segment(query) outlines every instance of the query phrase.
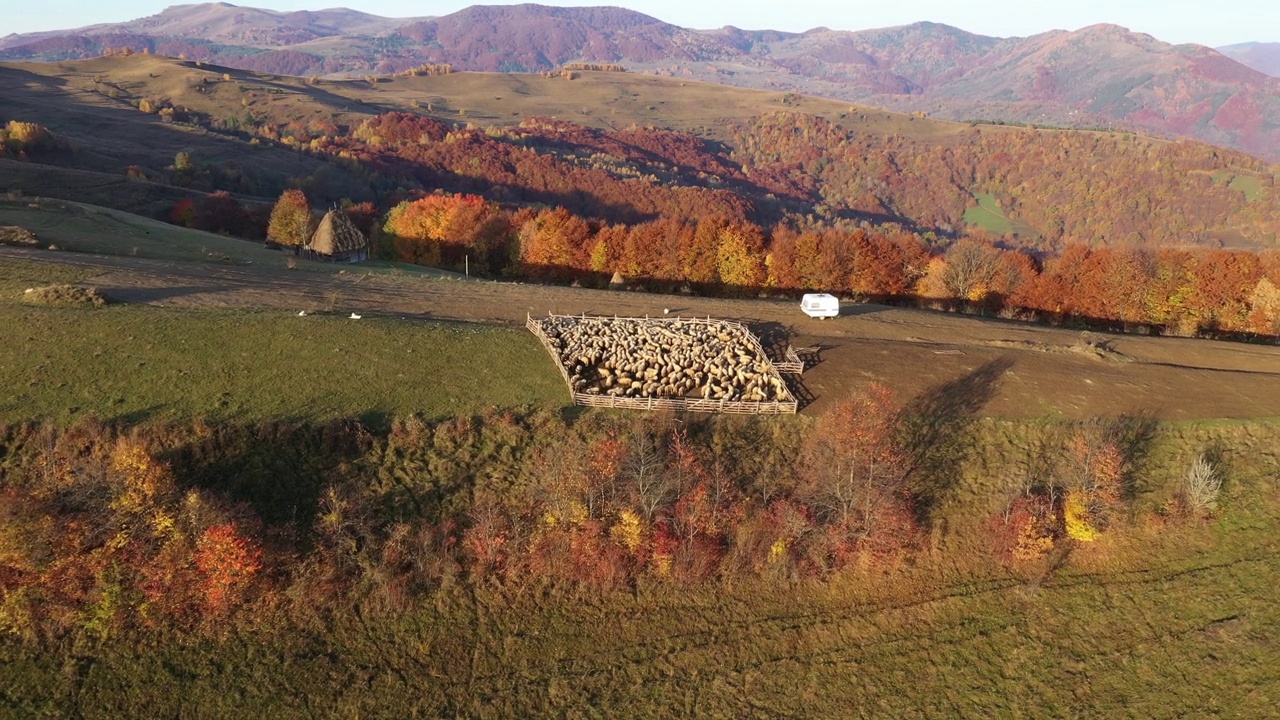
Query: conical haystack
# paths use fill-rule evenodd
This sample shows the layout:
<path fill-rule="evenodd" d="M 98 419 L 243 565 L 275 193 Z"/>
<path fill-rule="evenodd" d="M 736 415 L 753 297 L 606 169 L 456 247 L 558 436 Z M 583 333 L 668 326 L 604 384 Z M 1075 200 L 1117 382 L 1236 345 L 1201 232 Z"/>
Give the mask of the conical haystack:
<path fill-rule="evenodd" d="M 339 210 L 331 210 L 324 216 L 317 229 L 304 249 L 317 255 L 337 260 L 361 259 L 367 256 L 369 241 L 359 230 L 345 213 Z"/>

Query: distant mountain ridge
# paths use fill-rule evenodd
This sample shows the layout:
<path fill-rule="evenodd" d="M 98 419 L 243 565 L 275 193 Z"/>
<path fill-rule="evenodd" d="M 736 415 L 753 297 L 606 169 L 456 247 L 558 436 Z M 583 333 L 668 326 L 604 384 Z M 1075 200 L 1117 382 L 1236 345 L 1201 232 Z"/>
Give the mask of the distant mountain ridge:
<path fill-rule="evenodd" d="M 818 28 L 802 33 L 743 30 L 732 26 L 706 31 L 683 28 L 644 14 L 616 7 L 474 6 L 437 18 L 389 19 L 345 9 L 281 12 L 217 3 L 175 6 L 148 18 L 75 30 L 0 38 L 0 60 L 52 61 L 90 57 L 123 46 L 265 72 L 296 75 L 391 74 L 425 63 L 449 63 L 457 70 L 538 72 L 575 61 L 622 64 L 632 71 L 698 79 L 746 87 L 799 92 L 957 119 L 980 119 L 1077 127 L 1099 126 L 1132 128 L 1170 136 L 1188 136 L 1280 161 L 1280 80 L 1267 74 L 1280 64 L 1280 43 L 1225 47 L 1226 54 L 1200 45 L 1175 45 L 1113 25 L 1095 25 L 1075 31 L 1055 30 L 1024 38 L 994 38 L 935 23 L 858 31 Z"/>
<path fill-rule="evenodd" d="M 1251 42 L 1217 48 L 1218 51 L 1231 58 L 1254 69 L 1275 77 L 1280 77 L 1280 42 Z"/>
<path fill-rule="evenodd" d="M 285 12 L 232 5 L 228 2 L 174 5 L 155 15 L 125 22 L 93 25 L 75 29 L 6 36 L 0 39 L 0 50 L 58 37 L 132 35 L 142 38 L 196 38 L 220 44 L 265 48 L 290 46 L 326 37 L 372 34 L 389 31 L 415 20 L 386 18 L 345 8 L 310 11 Z"/>

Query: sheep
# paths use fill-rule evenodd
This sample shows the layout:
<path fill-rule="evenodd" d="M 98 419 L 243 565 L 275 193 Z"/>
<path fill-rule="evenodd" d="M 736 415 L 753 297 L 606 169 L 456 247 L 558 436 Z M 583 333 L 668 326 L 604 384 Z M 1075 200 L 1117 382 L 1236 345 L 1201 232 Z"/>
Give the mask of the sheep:
<path fill-rule="evenodd" d="M 790 401 L 789 392 L 769 361 L 761 352 L 758 344 L 740 324 L 724 322 L 694 322 L 678 318 L 646 321 L 590 317 L 553 316 L 537 322 L 550 348 L 564 368 L 574 391 L 617 397 L 659 398 L 702 398 L 707 400 Z"/>

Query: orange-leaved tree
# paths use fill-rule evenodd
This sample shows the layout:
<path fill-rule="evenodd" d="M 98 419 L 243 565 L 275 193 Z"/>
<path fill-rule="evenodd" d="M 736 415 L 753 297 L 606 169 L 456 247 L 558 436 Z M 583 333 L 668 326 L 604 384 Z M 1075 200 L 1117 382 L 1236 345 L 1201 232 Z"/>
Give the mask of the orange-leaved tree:
<path fill-rule="evenodd" d="M 194 227 L 195 217 L 195 202 L 189 198 L 181 198 L 175 204 L 171 210 L 169 216 L 169 221 L 173 224 L 185 227 Z"/>
<path fill-rule="evenodd" d="M 906 483 L 909 463 L 897 440 L 901 412 L 888 388 L 873 382 L 866 390 L 838 404 L 819 419 L 803 451 L 800 496 L 830 527 L 836 545 L 863 544 L 875 539 L 877 545 L 902 540 L 914 531 Z"/>
<path fill-rule="evenodd" d="M 460 195 L 432 195 L 413 201 L 402 202 L 390 211 L 383 230 L 392 237 L 392 245 L 398 260 L 424 265 L 462 266 L 465 255 L 480 268 L 492 271 L 501 269 L 509 234 L 508 222 L 501 209 L 478 196 L 464 194 Z"/>
<path fill-rule="evenodd" d="M 591 229 L 585 221 L 562 208 L 543 211 L 522 226 L 519 233 L 521 263 L 526 273 L 537 277 L 554 278 L 565 278 L 573 275 L 575 270 L 585 267 L 586 248 L 591 237 Z"/>

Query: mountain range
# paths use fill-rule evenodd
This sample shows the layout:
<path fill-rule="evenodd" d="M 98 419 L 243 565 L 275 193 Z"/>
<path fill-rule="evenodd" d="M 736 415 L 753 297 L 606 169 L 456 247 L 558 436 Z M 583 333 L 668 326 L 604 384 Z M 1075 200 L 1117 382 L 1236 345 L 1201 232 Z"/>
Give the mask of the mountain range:
<path fill-rule="evenodd" d="M 157 15 L 128 22 L 0 38 L 0 61 L 55 61 L 91 57 L 123 47 L 269 73 L 330 76 L 397 73 L 425 63 L 447 64 L 464 71 L 539 72 L 573 62 L 620 64 L 630 71 L 697 79 L 738 86 L 810 94 L 957 120 L 981 119 L 1071 127 L 1131 128 L 1161 136 L 1188 136 L 1280 161 L 1280 79 L 1268 74 L 1280 72 L 1280 44 L 1256 43 L 1217 50 L 1197 45 L 1175 45 L 1113 25 L 1097 25 L 1070 32 L 1057 30 L 1022 38 L 987 37 L 933 22 L 855 32 L 818 28 L 802 33 L 744 30 L 729 26 L 714 31 L 682 28 L 634 11 L 613 7 L 475 6 L 441 17 L 390 19 L 345 9 L 281 12 L 216 3 L 174 6 Z"/>

